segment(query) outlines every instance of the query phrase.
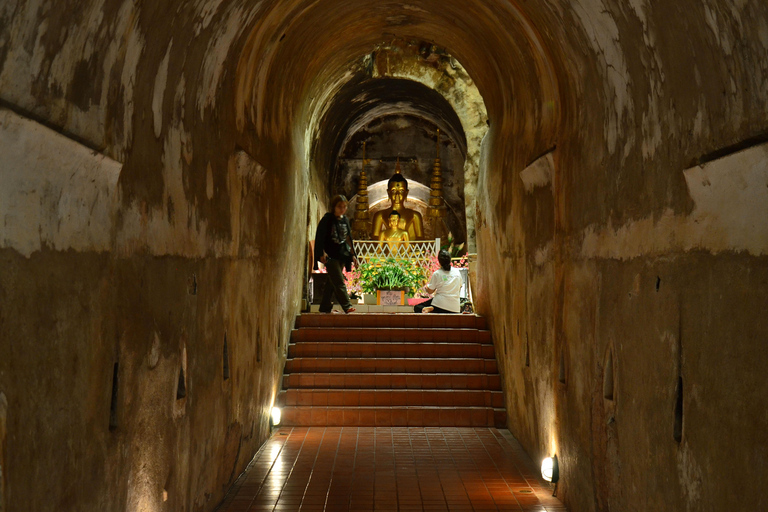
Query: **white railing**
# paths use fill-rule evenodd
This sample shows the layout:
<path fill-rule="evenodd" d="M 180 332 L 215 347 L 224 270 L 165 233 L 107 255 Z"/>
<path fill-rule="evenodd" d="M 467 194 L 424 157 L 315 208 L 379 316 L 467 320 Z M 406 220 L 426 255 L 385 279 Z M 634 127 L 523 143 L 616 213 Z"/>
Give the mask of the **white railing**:
<path fill-rule="evenodd" d="M 437 255 L 440 249 L 440 238 L 429 241 L 402 241 L 398 242 L 386 241 L 354 241 L 356 255 L 360 261 L 367 261 L 374 258 L 378 258 L 393 257 L 399 259 L 406 259 L 414 261 L 426 270 L 429 270 L 431 262 Z"/>

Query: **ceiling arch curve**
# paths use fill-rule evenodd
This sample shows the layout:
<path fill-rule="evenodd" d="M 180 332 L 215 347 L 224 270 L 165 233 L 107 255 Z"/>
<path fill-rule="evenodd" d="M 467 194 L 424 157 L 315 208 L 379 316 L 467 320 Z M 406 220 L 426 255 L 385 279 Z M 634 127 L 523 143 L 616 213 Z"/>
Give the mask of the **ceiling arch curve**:
<path fill-rule="evenodd" d="M 328 178 L 330 184 L 334 181 L 337 167 L 335 162 L 340 152 L 346 145 L 354 134 L 368 124 L 379 118 L 394 114 L 410 115 L 428 120 L 439 128 L 458 145 L 464 155 L 467 150 L 467 143 L 460 119 L 449 103 L 437 92 L 417 82 L 401 79 L 360 77 L 347 83 L 333 99 L 318 127 L 318 132 L 312 152 L 312 158 L 319 170 L 328 170 L 330 174 Z"/>
<path fill-rule="evenodd" d="M 434 1 L 423 2 L 417 7 L 393 1 L 378 2 L 363 9 L 355 2 L 310 2 L 295 0 L 274 5 L 247 37 L 237 69 L 235 104 L 237 123 L 240 128 L 251 125 L 257 138 L 288 135 L 294 120 L 310 121 L 313 111 L 320 109 L 341 89 L 350 77 L 350 69 L 358 59 L 379 43 L 398 39 L 430 41 L 444 48 L 464 65 L 491 110 L 495 112 L 490 122 L 530 123 L 527 115 L 508 116 L 514 110 L 521 110 L 537 118 L 540 128 L 537 135 L 553 138 L 558 89 L 552 65 L 537 32 L 525 15 L 512 3 L 490 6 L 474 0 L 458 5 Z M 512 79 L 510 69 L 514 69 L 516 78 Z"/>

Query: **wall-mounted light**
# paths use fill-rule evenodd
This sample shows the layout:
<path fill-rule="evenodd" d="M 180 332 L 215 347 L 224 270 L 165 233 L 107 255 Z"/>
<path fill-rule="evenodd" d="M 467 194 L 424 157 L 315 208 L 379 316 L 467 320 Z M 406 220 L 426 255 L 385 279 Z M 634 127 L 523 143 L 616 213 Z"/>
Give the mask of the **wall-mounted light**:
<path fill-rule="evenodd" d="M 541 468 L 542 477 L 547 481 L 553 483 L 557 483 L 559 479 L 559 469 L 557 456 L 553 454 L 553 457 L 548 457 L 544 459 L 542 463 Z"/>
<path fill-rule="evenodd" d="M 559 468 L 557 456 L 553 455 L 554 456 L 545 458 L 542 462 L 541 468 L 541 472 L 543 479 L 547 481 L 555 484 L 555 488 L 552 496 L 556 496 L 557 488 L 557 484 L 559 480 Z"/>
<path fill-rule="evenodd" d="M 281 418 L 281 410 L 279 407 L 275 406 L 271 409 L 271 420 L 272 426 L 277 426 L 280 424 Z"/>

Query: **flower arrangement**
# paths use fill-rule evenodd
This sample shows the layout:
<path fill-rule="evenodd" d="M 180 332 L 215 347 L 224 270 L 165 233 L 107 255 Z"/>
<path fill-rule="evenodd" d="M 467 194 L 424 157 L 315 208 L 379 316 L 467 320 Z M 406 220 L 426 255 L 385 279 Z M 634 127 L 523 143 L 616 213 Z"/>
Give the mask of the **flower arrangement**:
<path fill-rule="evenodd" d="M 429 265 L 426 272 L 427 276 L 431 276 L 433 273 L 441 268 L 437 256 L 432 256 L 429 261 Z M 464 255 L 459 258 L 452 258 L 451 265 L 456 268 L 464 268 L 468 267 L 468 262 L 467 255 Z M 428 279 L 424 281 L 426 282 Z"/>
<path fill-rule="evenodd" d="M 342 268 L 342 271 L 346 279 L 346 284 L 347 290 L 350 296 L 360 297 L 363 292 L 362 282 L 360 278 L 360 265 L 349 272 Z"/>
<path fill-rule="evenodd" d="M 452 258 L 456 258 L 463 254 L 466 255 L 465 247 L 465 243 L 463 242 L 457 245 L 454 245 L 454 236 L 450 231 L 447 238 L 447 243 L 441 245 L 441 250 L 447 250 Z"/>
<path fill-rule="evenodd" d="M 421 290 L 434 272 L 440 268 L 436 255 L 432 256 L 426 266 L 419 265 L 417 260 L 404 259 L 391 257 L 362 260 L 358 266 L 350 272 L 343 271 L 346 281 L 347 289 L 350 295 L 360 296 L 364 293 L 374 293 L 378 290 L 409 289 L 409 296 L 420 295 Z M 454 258 L 451 265 L 457 268 L 462 268 L 468 265 L 466 254 L 460 258 Z"/>
<path fill-rule="evenodd" d="M 426 270 L 417 264 L 416 260 L 403 259 L 388 257 L 390 258 L 372 258 L 361 262 L 353 272 L 344 272 L 347 282 L 347 290 L 359 293 L 374 293 L 378 290 L 388 290 L 408 288 L 412 294 L 420 289 L 427 281 Z"/>

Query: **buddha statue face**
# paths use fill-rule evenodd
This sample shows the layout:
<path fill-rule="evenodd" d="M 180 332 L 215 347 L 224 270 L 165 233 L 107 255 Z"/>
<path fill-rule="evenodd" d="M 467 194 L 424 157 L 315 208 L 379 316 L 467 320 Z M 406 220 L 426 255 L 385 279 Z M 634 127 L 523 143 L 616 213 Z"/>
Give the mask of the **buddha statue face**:
<path fill-rule="evenodd" d="M 388 187 L 388 194 L 389 198 L 393 205 L 400 205 L 404 204 L 407 198 L 408 192 L 407 183 L 400 181 L 395 181 Z"/>
<path fill-rule="evenodd" d="M 391 229 L 398 229 L 400 218 L 399 214 L 397 212 L 393 211 L 390 215 L 388 219 L 388 222 Z"/>

